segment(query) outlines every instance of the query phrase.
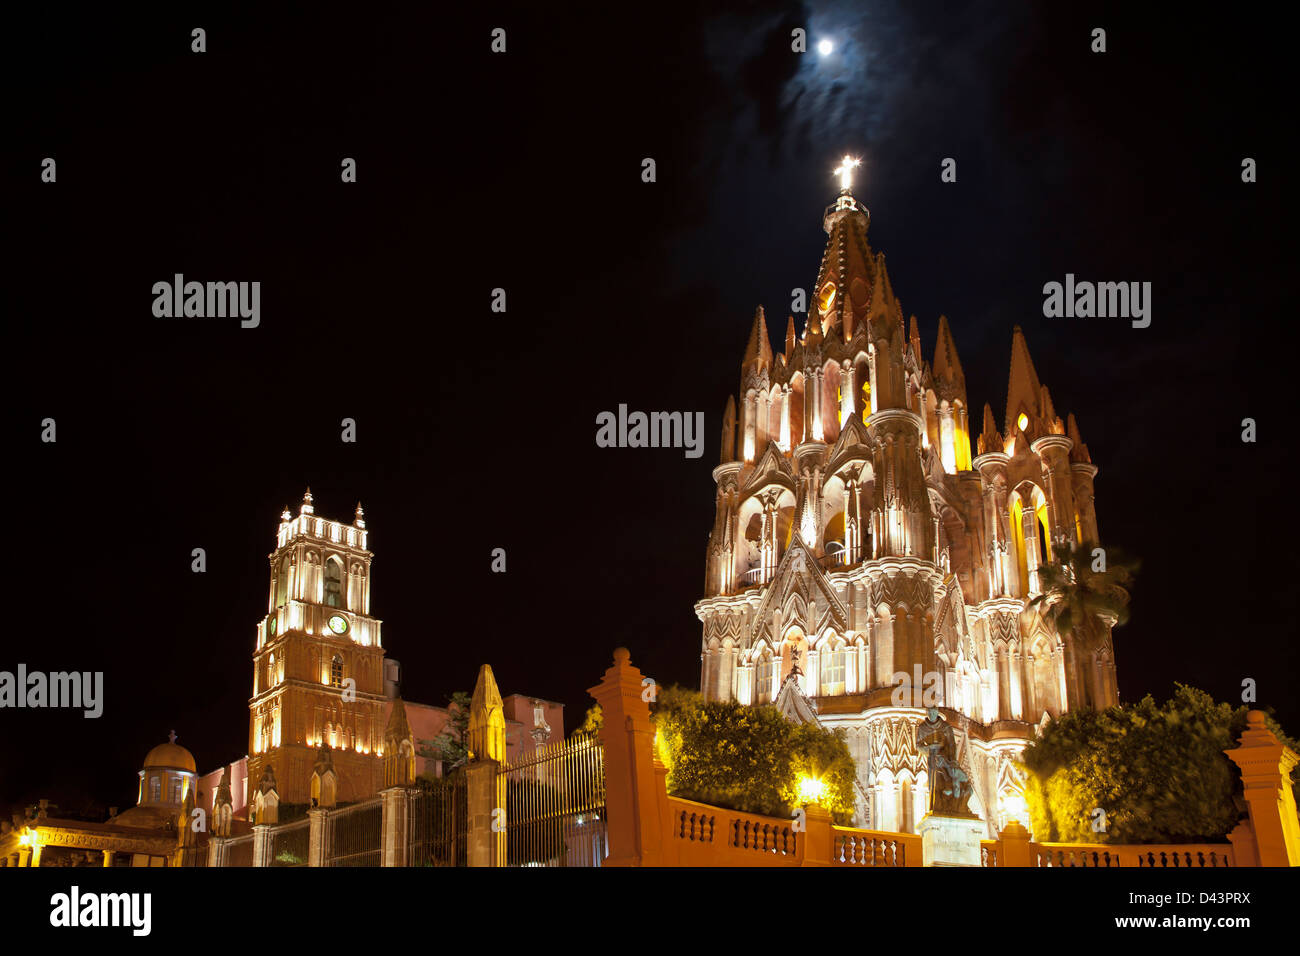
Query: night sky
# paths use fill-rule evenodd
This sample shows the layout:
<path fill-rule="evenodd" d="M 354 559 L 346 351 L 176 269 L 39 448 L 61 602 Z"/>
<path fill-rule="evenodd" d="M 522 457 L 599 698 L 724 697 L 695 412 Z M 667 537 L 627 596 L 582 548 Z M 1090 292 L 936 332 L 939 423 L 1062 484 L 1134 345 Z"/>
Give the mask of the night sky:
<path fill-rule="evenodd" d="M 830 171 L 846 152 L 864 158 L 854 191 L 872 209 L 871 239 L 932 360 L 940 313 L 949 316 L 975 412 L 988 401 L 1003 421 L 1013 325 L 1020 324 L 1060 416 L 1074 411 L 1094 462 L 1101 538 L 1142 558 L 1131 621 L 1115 634 L 1121 699 L 1167 698 L 1180 680 L 1234 702 L 1248 676 L 1291 734 L 1300 733 L 1293 626 L 1283 608 L 1297 572 L 1282 476 L 1292 468 L 1285 276 L 1293 264 L 1281 189 L 1292 55 L 1260 16 L 1140 20 L 1117 6 L 904 3 L 568 8 L 424 5 L 385 15 L 364 6 L 182 13 L 48 7 L 6 30 L 6 470 L 9 474 L 7 634 L 0 669 L 105 671 L 105 713 L 0 711 L 0 807 L 50 797 L 65 811 L 133 804 L 140 759 L 174 727 L 205 773 L 246 753 L 255 625 L 264 612 L 278 514 L 312 486 L 317 514 L 347 521 L 362 500 L 374 550 L 372 605 L 410 700 L 441 704 L 489 662 L 503 691 L 563 701 L 571 730 L 618 644 L 659 683 L 698 686 L 701 596 L 722 410 L 736 387 L 754 307 L 763 304 L 779 351 L 793 288 L 813 285 L 823 248 L 821 212 L 838 191 Z M 151 286 L 180 272 L 197 281 L 261 281 L 261 325 L 153 317 Z M 1082 279 L 1153 283 L 1153 323 L 1042 317 L 1042 286 L 1070 272 Z M 706 413 L 706 451 L 596 448 L 595 417 L 618 407 Z M 1108 29 L 1108 53 L 1088 52 L 1092 27 Z M 789 51 L 794 26 L 808 28 L 810 53 Z M 358 183 L 340 183 L 341 158 L 357 159 Z M 1239 440 L 1244 416 L 1259 421 L 1259 443 Z M 43 157 L 57 159 L 57 184 L 39 182 Z M 207 29 L 207 53 L 190 53 L 192 27 Z M 958 183 L 940 182 L 942 158 L 958 160 Z M 57 444 L 40 443 L 42 418 L 57 419 Z M 1240 182 L 1245 156 L 1258 160 L 1259 183 Z M 507 29 L 506 55 L 488 49 L 495 26 Z M 357 420 L 358 442 L 339 441 L 342 418 Z M 192 548 L 206 548 L 207 573 L 190 572 Z M 507 313 L 490 311 L 492 288 L 507 289 Z M 495 547 L 507 549 L 507 574 L 490 573 Z M 656 159 L 658 182 L 641 182 L 642 158 Z M 826 59 L 810 47 L 825 36 L 837 45 Z"/>

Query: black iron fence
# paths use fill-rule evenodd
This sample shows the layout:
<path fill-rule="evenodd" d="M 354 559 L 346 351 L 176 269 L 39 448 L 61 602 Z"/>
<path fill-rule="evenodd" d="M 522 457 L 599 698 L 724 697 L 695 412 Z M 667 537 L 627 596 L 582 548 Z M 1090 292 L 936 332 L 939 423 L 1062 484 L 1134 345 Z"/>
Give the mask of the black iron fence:
<path fill-rule="evenodd" d="M 466 779 L 463 770 L 435 780 L 421 779 L 410 798 L 408 832 L 410 839 L 408 862 L 410 866 L 463 867 L 468 865 L 468 820 Z"/>
<path fill-rule="evenodd" d="M 330 810 L 325 818 L 325 846 L 324 865 L 337 867 L 377 867 L 382 865 L 382 799 L 377 797 L 349 806 Z"/>
<path fill-rule="evenodd" d="M 295 867 L 307 865 L 310 840 L 310 820 L 306 818 L 275 827 L 270 831 L 271 844 L 269 866 L 276 867 Z"/>
<path fill-rule="evenodd" d="M 605 816 L 605 783 L 602 744 L 593 736 L 578 734 L 568 740 L 545 745 L 521 758 L 514 766 L 503 766 L 498 775 L 505 777 L 507 865 L 513 866 L 586 867 L 600 866 L 608 851 Z"/>
<path fill-rule="evenodd" d="M 225 867 L 252 867 L 254 857 L 254 837 L 252 833 L 248 835 L 231 839 L 226 851 L 225 860 Z"/>

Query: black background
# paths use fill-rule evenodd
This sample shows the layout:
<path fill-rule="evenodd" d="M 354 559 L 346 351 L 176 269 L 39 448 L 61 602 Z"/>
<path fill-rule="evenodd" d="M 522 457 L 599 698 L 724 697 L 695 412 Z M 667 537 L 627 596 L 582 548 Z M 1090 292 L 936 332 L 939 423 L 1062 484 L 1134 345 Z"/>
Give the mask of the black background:
<path fill-rule="evenodd" d="M 0 805 L 50 797 L 66 811 L 133 803 L 139 760 L 174 727 L 205 772 L 246 753 L 254 625 L 264 612 L 277 516 L 311 485 L 318 514 L 347 521 L 362 500 L 375 553 L 372 604 L 409 699 L 440 704 L 490 662 L 502 689 L 563 701 L 571 730 L 617 645 L 660 683 L 698 685 L 700 597 L 721 417 L 759 303 L 779 351 L 792 288 L 812 285 L 822 251 L 821 210 L 837 192 L 831 170 L 846 151 L 865 159 L 854 189 L 872 208 L 871 237 L 931 359 L 940 313 L 949 316 L 973 405 L 1004 413 L 1012 327 L 1019 323 L 1060 415 L 1074 411 L 1094 462 L 1101 538 L 1143 559 L 1130 622 L 1115 633 L 1121 698 L 1167 697 L 1180 680 L 1235 702 L 1246 677 L 1296 734 L 1294 625 L 1285 606 L 1297 573 L 1284 480 L 1291 467 L 1290 248 L 1281 184 L 1291 167 L 1280 141 L 1290 116 L 1287 35 L 1256 14 L 1198 19 L 1107 6 L 895 4 L 405 8 L 282 6 L 25 10 L 6 30 L 6 470 L 10 476 L 3 669 L 105 671 L 104 717 L 52 711 L 0 712 Z M 189 279 L 261 281 L 262 324 L 153 318 L 151 286 L 179 271 Z M 706 454 L 595 448 L 595 416 L 618 407 L 706 412 Z M 1153 322 L 1042 318 L 1042 285 L 1070 272 L 1082 279 L 1153 282 Z M 793 26 L 837 42 L 831 57 L 789 52 Z M 1108 53 L 1089 53 L 1092 27 L 1108 29 Z M 1242 157 L 1258 159 L 1259 183 L 1240 182 Z M 958 159 L 958 183 L 940 183 L 940 160 Z M 1260 422 L 1257 445 L 1239 440 L 1244 416 Z M 507 54 L 491 54 L 489 31 L 507 28 Z M 341 158 L 357 159 L 358 183 L 340 183 Z M 57 184 L 39 182 L 43 157 L 58 160 Z M 39 442 L 42 418 L 57 419 L 57 444 Z M 207 53 L 190 53 L 192 27 L 207 29 Z M 508 312 L 489 311 L 492 288 L 507 289 Z M 193 547 L 206 548 L 207 573 L 189 571 Z M 340 442 L 342 418 L 357 420 L 358 442 Z M 495 547 L 507 549 L 508 573 L 490 573 Z M 658 182 L 641 182 L 642 158 L 656 158 Z"/>

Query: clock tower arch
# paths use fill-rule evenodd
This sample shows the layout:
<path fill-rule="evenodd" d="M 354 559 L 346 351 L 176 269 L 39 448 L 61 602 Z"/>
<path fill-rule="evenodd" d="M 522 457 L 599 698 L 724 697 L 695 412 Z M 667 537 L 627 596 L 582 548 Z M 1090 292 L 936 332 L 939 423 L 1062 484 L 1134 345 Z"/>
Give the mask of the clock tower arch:
<path fill-rule="evenodd" d="M 328 745 L 338 781 L 337 800 L 349 803 L 375 794 L 382 777 L 384 686 L 381 622 L 370 615 L 370 553 L 364 513 L 358 502 L 353 522 L 345 523 L 316 515 L 309 488 L 295 517 L 287 508 L 281 514 L 274 551 L 269 555 L 270 575 L 267 612 L 257 626 L 249 736 L 249 784 L 271 771 L 281 804 L 309 804 L 311 775 L 320 747 Z"/>

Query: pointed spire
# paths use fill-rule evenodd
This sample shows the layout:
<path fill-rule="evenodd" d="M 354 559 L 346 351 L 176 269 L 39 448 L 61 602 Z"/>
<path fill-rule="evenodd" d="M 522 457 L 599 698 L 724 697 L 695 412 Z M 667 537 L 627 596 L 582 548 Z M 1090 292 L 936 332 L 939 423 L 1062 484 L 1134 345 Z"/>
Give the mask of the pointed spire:
<path fill-rule="evenodd" d="M 1041 415 L 1040 404 L 1041 385 L 1033 365 L 1022 329 L 1018 325 L 1014 327 L 1006 413 L 1004 421 L 1004 432 L 1012 436 L 1019 426 L 1019 417 L 1022 413 L 1031 421 Z"/>
<path fill-rule="evenodd" d="M 983 422 L 982 431 L 977 442 L 977 452 L 981 455 L 992 452 L 1004 452 L 1004 441 L 997 428 L 991 406 L 985 402 L 983 413 Z"/>
<path fill-rule="evenodd" d="M 770 367 L 773 355 L 766 327 L 764 309 L 760 305 L 756 310 L 750 336 L 744 356 L 743 367 L 755 362 L 764 367 Z"/>
<path fill-rule="evenodd" d="M 875 292 L 871 300 L 869 315 L 870 320 L 873 324 L 886 323 L 894 319 L 897 305 L 887 271 L 884 253 L 876 255 L 875 264 L 877 282 Z M 886 324 L 886 329 L 892 338 L 892 330 Z M 873 338 L 878 333 L 873 331 Z"/>
<path fill-rule="evenodd" d="M 1041 418 L 1046 425 L 1048 433 L 1059 434 L 1064 434 L 1064 426 L 1055 411 L 1048 387 L 1041 386 L 1040 401 Z"/>
<path fill-rule="evenodd" d="M 383 769 L 385 787 L 409 785 L 415 782 L 415 745 L 402 697 L 396 697 L 384 734 Z"/>
<path fill-rule="evenodd" d="M 789 314 L 785 342 L 784 358 L 788 364 L 793 354 L 796 340 L 794 316 Z"/>
<path fill-rule="evenodd" d="M 358 500 L 355 512 L 354 526 L 358 528 L 365 528 L 364 511 L 361 502 Z"/>
<path fill-rule="evenodd" d="M 813 301 L 809 309 L 809 326 L 813 327 L 812 318 L 815 313 L 818 318 L 815 328 L 825 337 L 829 337 L 839 329 L 845 342 L 850 341 L 864 320 L 869 305 L 874 279 L 874 255 L 868 242 L 869 212 L 845 187 L 834 204 L 826 209 L 823 216 L 823 227 L 828 236 L 812 295 Z"/>
<path fill-rule="evenodd" d="M 394 699 L 393 707 L 385 731 L 385 737 L 394 739 L 398 742 L 411 736 L 411 731 L 403 700 L 400 696 Z"/>
<path fill-rule="evenodd" d="M 292 520 L 292 515 L 286 503 L 283 509 L 280 517 L 282 522 L 287 522 Z"/>
<path fill-rule="evenodd" d="M 815 344 L 823 339 L 822 327 L 817 310 L 813 309 L 809 311 L 804 334 L 806 344 Z"/>
<path fill-rule="evenodd" d="M 470 749 L 476 760 L 490 759 L 501 761 L 506 760 L 505 723 L 503 704 L 491 667 L 484 663 L 480 668 L 471 701 L 468 733 Z"/>
<path fill-rule="evenodd" d="M 909 340 L 915 360 L 919 367 L 922 363 L 923 359 L 921 348 L 921 343 L 917 318 L 914 314 L 910 316 L 909 331 Z"/>
<path fill-rule="evenodd" d="M 964 375 L 947 317 L 941 314 L 939 322 L 939 330 L 933 364 L 934 378 L 962 385 L 964 390 Z"/>
<path fill-rule="evenodd" d="M 300 514 L 314 514 L 313 497 L 308 486 L 303 498 L 300 508 Z"/>
<path fill-rule="evenodd" d="M 812 548 L 816 545 L 818 534 L 818 524 L 816 512 L 813 505 L 807 482 L 801 482 L 800 496 L 796 506 L 795 523 L 795 533 L 807 547 Z"/>
<path fill-rule="evenodd" d="M 1074 414 L 1069 413 L 1067 423 L 1067 434 L 1073 444 L 1069 457 L 1071 462 L 1091 463 L 1090 455 L 1087 446 L 1083 443 Z"/>
<path fill-rule="evenodd" d="M 736 404 L 734 396 L 729 396 L 724 412 L 722 432 L 720 463 L 728 463 L 735 460 L 736 414 Z"/>

